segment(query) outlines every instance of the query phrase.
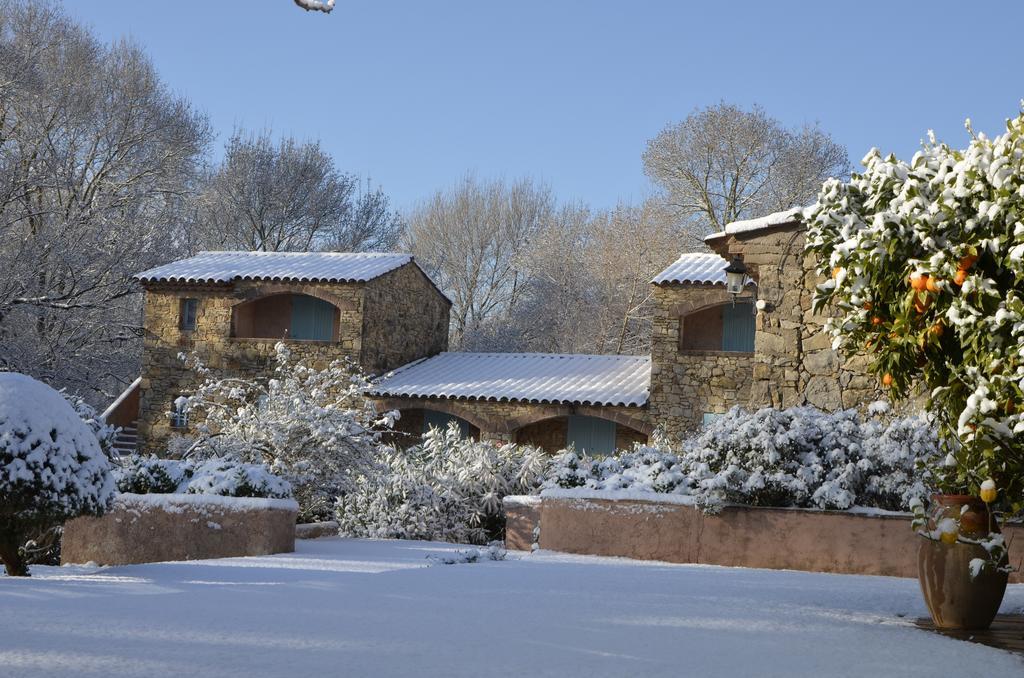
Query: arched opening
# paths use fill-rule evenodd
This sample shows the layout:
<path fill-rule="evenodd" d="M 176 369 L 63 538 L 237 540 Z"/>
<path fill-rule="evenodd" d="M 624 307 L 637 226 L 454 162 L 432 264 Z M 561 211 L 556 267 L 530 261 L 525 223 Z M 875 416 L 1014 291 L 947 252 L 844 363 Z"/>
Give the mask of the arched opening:
<path fill-rule="evenodd" d="M 604 418 L 580 415 L 571 415 L 545 419 L 520 427 L 514 435 L 517 443 L 537 446 L 552 454 L 571 445 L 578 451 L 583 451 L 591 455 L 608 455 L 619 449 L 631 449 L 634 443 L 646 443 L 649 438 L 646 434 L 623 424 Z"/>
<path fill-rule="evenodd" d="M 302 294 L 283 293 L 262 297 L 236 305 L 232 310 L 232 338 L 285 339 L 303 341 L 331 342 L 338 340 L 339 310 L 333 304 L 318 298 Z"/>
<path fill-rule="evenodd" d="M 745 300 L 702 308 L 680 318 L 680 351 L 708 351 L 753 352 L 756 327 L 753 304 L 749 300 Z"/>
<path fill-rule="evenodd" d="M 462 437 L 479 441 L 480 435 L 480 429 L 464 419 L 455 415 L 437 410 L 422 408 L 400 410 L 401 416 L 396 423 L 392 433 L 387 434 L 387 441 L 402 447 L 418 444 L 421 440 L 423 435 L 433 428 L 446 428 L 453 421 L 458 427 Z"/>

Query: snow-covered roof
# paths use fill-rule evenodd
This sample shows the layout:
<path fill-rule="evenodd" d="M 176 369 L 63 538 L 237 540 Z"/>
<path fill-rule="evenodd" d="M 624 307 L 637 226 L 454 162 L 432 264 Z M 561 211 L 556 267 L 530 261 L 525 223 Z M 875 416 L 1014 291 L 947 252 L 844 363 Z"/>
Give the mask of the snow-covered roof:
<path fill-rule="evenodd" d="M 747 233 L 791 223 L 799 220 L 804 207 L 795 207 L 789 209 L 773 213 L 756 218 L 736 221 L 727 224 L 724 231 L 718 232 L 705 237 L 705 240 L 710 240 L 733 234 Z"/>
<path fill-rule="evenodd" d="M 366 282 L 411 262 L 413 258 L 410 254 L 385 253 L 283 252 L 217 251 L 205 252 L 136 274 L 135 279 L 144 282 L 209 283 L 227 283 L 239 280 L 261 280 L 307 282 Z"/>
<path fill-rule="evenodd" d="M 725 285 L 726 281 L 725 269 L 729 263 L 725 258 L 713 253 L 684 253 L 678 259 L 652 279 L 652 284 L 683 283 Z"/>
<path fill-rule="evenodd" d="M 649 394 L 651 361 L 649 356 L 640 356 L 524 353 L 478 353 L 446 352 L 399 368 L 378 380 L 371 389 L 371 395 L 399 397 L 430 397 L 507 402 L 555 403 L 564 404 L 642 406 L 647 402 Z"/>

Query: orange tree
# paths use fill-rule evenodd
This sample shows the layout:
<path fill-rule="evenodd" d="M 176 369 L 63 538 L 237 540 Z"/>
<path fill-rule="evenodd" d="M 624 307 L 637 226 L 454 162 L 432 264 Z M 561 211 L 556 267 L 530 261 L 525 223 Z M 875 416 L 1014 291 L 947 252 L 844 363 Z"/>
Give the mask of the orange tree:
<path fill-rule="evenodd" d="M 1024 210 L 1024 113 L 1007 122 L 1007 132 L 993 139 L 970 131 L 972 139 L 967 149 L 955 149 L 931 139 L 908 163 L 872 150 L 863 160 L 865 170 L 845 182 L 831 179 L 823 185 L 816 203 L 803 211 L 808 227 L 807 250 L 816 257 L 825 282 L 817 287 L 815 308 L 831 307 L 833 314 L 826 326 L 835 347 L 850 353 L 867 353 L 872 371 L 895 398 L 905 397 L 919 384 L 925 386 L 929 410 L 935 414 L 949 454 L 929 472 L 941 492 L 979 494 L 985 481 L 995 481 L 998 504 L 1012 512 L 1024 509 Z"/>

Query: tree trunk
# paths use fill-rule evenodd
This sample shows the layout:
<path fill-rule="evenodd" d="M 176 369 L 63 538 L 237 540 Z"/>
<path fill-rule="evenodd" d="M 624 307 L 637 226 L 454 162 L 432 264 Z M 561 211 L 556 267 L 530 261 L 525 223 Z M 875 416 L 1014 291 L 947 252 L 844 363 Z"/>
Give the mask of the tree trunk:
<path fill-rule="evenodd" d="M 0 538 L 0 558 L 3 562 L 8 576 L 29 576 L 28 568 L 25 560 L 20 553 L 18 543 L 8 537 L 4 538 Z"/>

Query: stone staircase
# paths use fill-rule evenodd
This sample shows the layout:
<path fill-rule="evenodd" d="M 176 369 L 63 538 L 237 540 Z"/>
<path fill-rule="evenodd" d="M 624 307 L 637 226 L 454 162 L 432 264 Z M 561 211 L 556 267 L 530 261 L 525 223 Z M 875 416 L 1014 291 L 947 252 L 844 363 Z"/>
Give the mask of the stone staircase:
<path fill-rule="evenodd" d="M 121 427 L 113 441 L 113 448 L 117 455 L 122 456 L 128 456 L 136 453 L 138 440 L 137 433 L 137 420 L 127 426 Z"/>

